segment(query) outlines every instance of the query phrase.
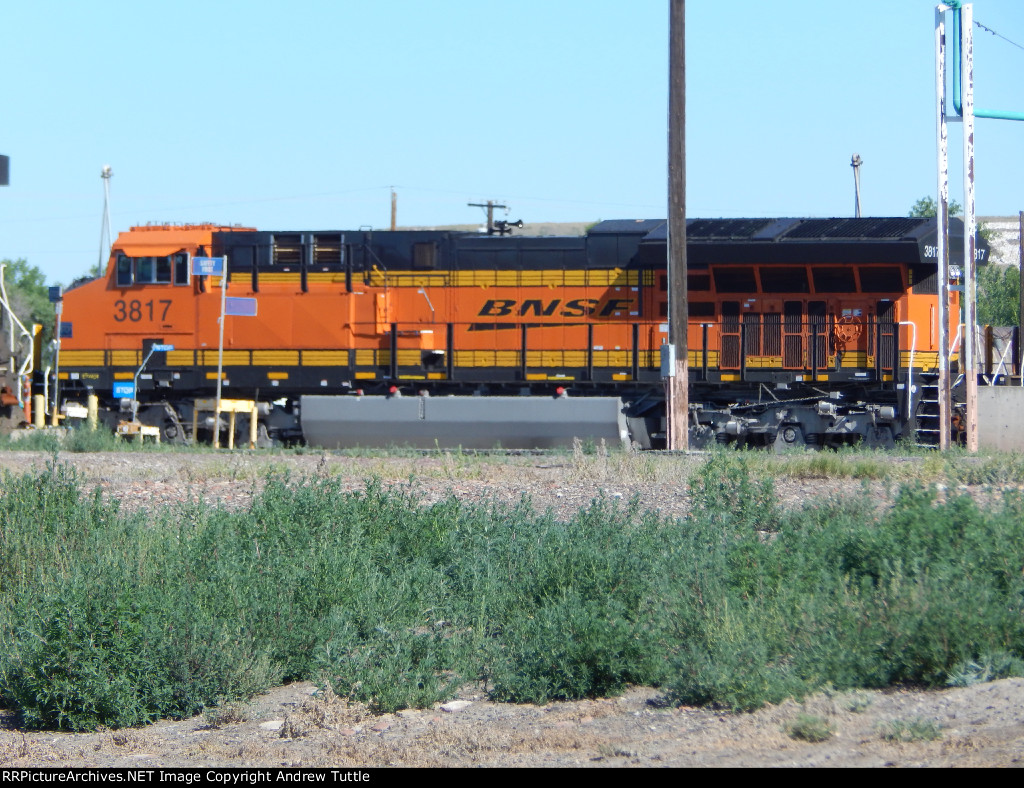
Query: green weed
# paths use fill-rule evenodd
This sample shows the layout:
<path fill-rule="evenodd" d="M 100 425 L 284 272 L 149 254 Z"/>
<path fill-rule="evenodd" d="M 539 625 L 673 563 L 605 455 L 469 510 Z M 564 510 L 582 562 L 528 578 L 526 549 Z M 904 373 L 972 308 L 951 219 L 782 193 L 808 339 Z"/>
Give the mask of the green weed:
<path fill-rule="evenodd" d="M 661 686 L 671 701 L 748 710 L 831 686 L 835 693 L 902 683 L 961 684 L 1024 672 L 1024 577 L 1024 495 L 1006 492 L 982 508 L 965 496 L 937 496 L 934 486 L 907 484 L 885 510 L 865 493 L 810 503 L 798 511 L 779 508 L 765 460 L 745 453 L 712 453 L 690 478 L 691 512 L 683 521 L 668 520 L 631 503 L 599 499 L 565 522 L 529 503 L 472 505 L 452 497 L 426 505 L 409 484 L 390 486 L 378 479 L 351 493 L 327 467 L 301 479 L 277 472 L 261 480 L 247 509 L 233 512 L 193 500 L 175 508 L 131 517 L 97 491 L 83 490 L 80 479 L 55 456 L 43 472 L 4 476 L 0 489 L 0 696 L 34 726 L 85 729 L 129 726 L 219 707 L 289 679 L 323 681 L 336 692 L 385 712 L 449 699 L 465 682 L 480 682 L 496 699 L 531 703 L 614 694 L 630 684 Z M 581 462 L 634 462 L 626 457 L 581 454 Z M 250 479 L 253 470 L 242 462 L 224 469 Z M 462 473 L 459 455 L 452 455 L 451 473 Z"/>
<path fill-rule="evenodd" d="M 842 708 L 852 713 L 860 713 L 867 710 L 871 705 L 873 701 L 872 696 L 866 693 L 858 692 L 853 692 L 842 698 Z"/>
<path fill-rule="evenodd" d="M 818 743 L 826 741 L 832 737 L 834 732 L 829 722 L 821 717 L 805 713 L 799 713 L 796 718 L 785 725 L 784 730 L 790 738 L 813 743 Z"/>
<path fill-rule="evenodd" d="M 1024 660 L 1017 656 L 1004 651 L 1000 651 L 993 654 L 985 654 L 978 658 L 966 660 L 956 664 L 951 669 L 945 682 L 947 686 L 964 687 L 1010 677 L 1017 677 L 1024 676 Z"/>
<path fill-rule="evenodd" d="M 233 703 L 229 703 L 209 709 L 204 712 L 204 718 L 208 727 L 213 728 L 219 728 L 229 725 L 241 723 L 248 720 L 248 716 L 245 709 L 241 704 Z"/>
<path fill-rule="evenodd" d="M 788 459 L 784 467 L 784 472 L 791 477 L 801 479 L 816 478 L 829 479 L 846 478 L 876 480 L 893 478 L 893 463 L 889 458 L 851 455 L 845 452 L 835 453 L 826 453 L 822 452 Z"/>
<path fill-rule="evenodd" d="M 935 741 L 942 737 L 941 729 L 938 723 L 933 720 L 918 716 L 905 720 L 896 719 L 879 723 L 876 729 L 882 739 L 889 742 Z"/>
<path fill-rule="evenodd" d="M 15 451 L 31 451 L 44 452 L 50 454 L 61 450 L 66 434 L 63 430 L 58 431 L 49 429 L 39 430 L 33 429 L 18 432 L 12 435 L 5 435 L 0 438 L 0 449 Z"/>

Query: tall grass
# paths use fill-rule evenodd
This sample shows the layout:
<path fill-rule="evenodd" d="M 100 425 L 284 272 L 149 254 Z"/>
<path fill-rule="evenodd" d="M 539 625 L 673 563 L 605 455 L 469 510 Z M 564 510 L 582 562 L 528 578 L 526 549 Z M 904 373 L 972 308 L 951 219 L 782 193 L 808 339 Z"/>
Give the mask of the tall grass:
<path fill-rule="evenodd" d="M 749 708 L 808 692 L 827 681 L 838 688 L 881 687 L 898 683 L 940 684 L 965 658 L 1007 652 L 1019 656 L 1024 645 L 1024 577 L 1024 498 L 1008 493 L 995 508 L 982 510 L 966 495 L 939 502 L 932 487 L 904 486 L 891 509 L 880 512 L 868 499 L 819 502 L 785 515 L 776 510 L 767 489 L 752 497 L 742 460 L 725 458 L 704 468 L 715 484 L 697 488 L 692 527 L 695 531 L 718 519 L 718 555 L 707 560 L 714 571 L 701 576 L 690 593 L 676 599 L 680 652 L 669 690 L 679 701 Z M 776 530 L 755 539 L 750 532 L 776 523 Z M 731 497 L 746 502 L 723 516 Z M 701 539 L 706 546 L 715 533 Z"/>
<path fill-rule="evenodd" d="M 19 451 L 39 451 L 53 454 L 62 451 L 73 453 L 116 452 L 148 452 L 196 450 L 183 444 L 156 443 L 148 439 L 144 444 L 133 437 L 122 438 L 107 429 L 90 430 L 85 425 L 71 428 L 52 428 L 26 430 L 0 436 L 0 450 Z"/>
<path fill-rule="evenodd" d="M 0 699 L 19 709 L 28 725 L 84 729 L 136 725 L 166 716 L 186 716 L 294 678 L 330 682 L 335 692 L 386 711 L 448 699 L 466 681 L 480 681 L 496 699 L 525 703 L 611 694 L 634 682 L 662 687 L 674 701 L 747 709 L 830 685 L 838 689 L 905 683 L 940 684 L 961 680 L 967 666 L 999 663 L 1000 676 L 1024 663 L 1024 499 L 1012 493 L 984 511 L 963 496 L 939 500 L 927 487 L 907 486 L 887 511 L 865 498 L 820 502 L 793 513 L 778 509 L 771 481 L 755 473 L 757 460 L 735 454 L 712 456 L 691 480 L 692 513 L 683 521 L 666 520 L 634 501 L 625 506 L 601 499 L 564 523 L 522 501 L 516 506 L 466 504 L 452 497 L 427 506 L 410 491 L 373 481 L 351 494 L 328 472 L 297 480 L 282 474 L 270 476 L 247 510 L 228 512 L 195 499 L 172 511 L 130 516 L 99 493 L 85 493 L 73 471 L 54 460 L 43 473 L 4 476 L 0 501 Z"/>

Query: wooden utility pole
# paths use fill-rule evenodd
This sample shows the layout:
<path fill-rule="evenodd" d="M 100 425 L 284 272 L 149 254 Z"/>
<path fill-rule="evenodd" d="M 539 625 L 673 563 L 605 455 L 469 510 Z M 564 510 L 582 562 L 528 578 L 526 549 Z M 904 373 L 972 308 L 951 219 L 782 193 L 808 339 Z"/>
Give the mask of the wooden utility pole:
<path fill-rule="evenodd" d="M 493 235 L 496 231 L 494 223 L 494 209 L 501 209 L 507 210 L 508 206 L 495 203 L 493 200 L 489 200 L 485 203 L 472 203 L 466 204 L 470 207 L 477 207 L 486 208 L 487 214 L 487 231 L 488 235 Z"/>
<path fill-rule="evenodd" d="M 669 313 L 669 332 L 668 343 L 675 354 L 666 384 L 668 428 L 667 433 L 667 448 L 676 451 L 688 450 L 688 345 L 687 340 L 688 318 L 687 293 L 685 127 L 685 0 L 670 0 L 669 147 L 669 208 L 667 253 Z"/>
<path fill-rule="evenodd" d="M 391 191 L 391 220 L 390 229 L 393 231 L 397 229 L 397 195 L 393 188 Z"/>

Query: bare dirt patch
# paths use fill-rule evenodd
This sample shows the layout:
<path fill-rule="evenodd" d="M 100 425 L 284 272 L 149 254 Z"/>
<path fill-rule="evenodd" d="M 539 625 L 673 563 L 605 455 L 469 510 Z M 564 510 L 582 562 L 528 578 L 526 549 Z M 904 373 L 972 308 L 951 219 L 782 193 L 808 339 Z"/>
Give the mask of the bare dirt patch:
<path fill-rule="evenodd" d="M 658 689 L 633 688 L 618 697 L 534 706 L 490 703 L 481 687 L 466 686 L 459 696 L 470 703 L 450 712 L 441 707 L 378 715 L 305 682 L 277 688 L 248 702 L 214 710 L 189 720 L 163 721 L 145 728 L 80 734 L 19 730 L 16 714 L 0 712 L 0 765 L 133 767 L 176 766 L 746 766 L 992 766 L 1024 763 L 1024 679 L 1010 679 L 958 689 L 819 694 L 803 703 L 789 702 L 748 714 L 663 705 Z M 515 502 L 527 494 L 535 506 L 566 516 L 597 497 L 629 501 L 674 517 L 687 512 L 687 479 L 702 457 L 556 456 L 485 459 L 457 456 L 371 458 L 239 454 L 105 453 L 60 457 L 79 471 L 85 489 L 100 488 L 130 510 L 154 510 L 194 496 L 231 507 L 246 506 L 268 472 L 339 475 L 350 489 L 360 489 L 369 476 L 414 489 L 426 502 L 453 494 L 467 500 Z M 857 480 L 783 479 L 775 485 L 782 504 L 793 507 L 810 497 L 859 489 Z M 819 719 L 832 733 L 825 741 L 814 743 L 792 738 L 785 730 L 801 713 Z M 0 468 L 19 473 L 44 465 L 50 458 L 37 452 L 0 453 Z M 870 489 L 884 497 L 887 484 L 873 481 Z M 914 738 L 921 732 L 937 734 L 937 738 Z"/>
<path fill-rule="evenodd" d="M 377 716 L 304 682 L 277 688 L 245 704 L 235 705 L 223 721 L 217 718 L 222 709 L 184 721 L 163 721 L 146 728 L 79 734 L 19 731 L 10 717 L 0 735 L 0 763 L 6 766 L 186 767 L 513 766 L 605 767 L 768 766 L 1018 766 L 1024 758 L 1024 679 L 1009 679 L 973 687 L 929 692 L 858 692 L 855 704 L 848 695 L 817 696 L 802 703 L 789 702 L 748 714 L 730 714 L 707 709 L 663 707 L 657 690 L 636 687 L 616 698 L 557 703 L 544 706 L 495 704 L 477 695 L 469 706 L 451 713 L 438 708 Z M 821 744 L 794 740 L 783 729 L 802 712 L 826 720 L 835 734 Z M 892 721 L 931 721 L 939 730 L 935 741 L 886 741 L 883 735 Z"/>

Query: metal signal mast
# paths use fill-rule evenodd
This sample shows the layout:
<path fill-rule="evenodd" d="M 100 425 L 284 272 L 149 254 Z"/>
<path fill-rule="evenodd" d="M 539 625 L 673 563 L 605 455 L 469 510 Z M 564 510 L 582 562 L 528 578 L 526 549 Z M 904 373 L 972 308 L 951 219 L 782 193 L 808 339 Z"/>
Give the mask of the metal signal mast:
<path fill-rule="evenodd" d="M 949 358 L 951 351 L 945 332 L 948 325 L 949 294 L 948 231 L 948 145 L 947 122 L 960 122 L 963 128 L 964 200 L 964 259 L 963 264 L 964 306 L 960 364 L 964 377 L 966 396 L 966 444 L 969 451 L 976 452 L 979 446 L 978 425 L 978 373 L 975 348 L 977 315 L 976 288 L 975 144 L 975 117 L 1024 122 L 1024 113 L 988 110 L 975 107 L 973 93 L 973 5 L 959 0 L 947 0 L 935 10 L 935 39 L 938 177 L 939 198 L 937 207 L 939 280 L 939 365 L 940 449 L 947 449 L 950 444 L 949 410 L 950 406 Z M 946 78 L 947 45 L 945 19 L 950 10 L 952 14 L 952 112 L 947 113 Z"/>

